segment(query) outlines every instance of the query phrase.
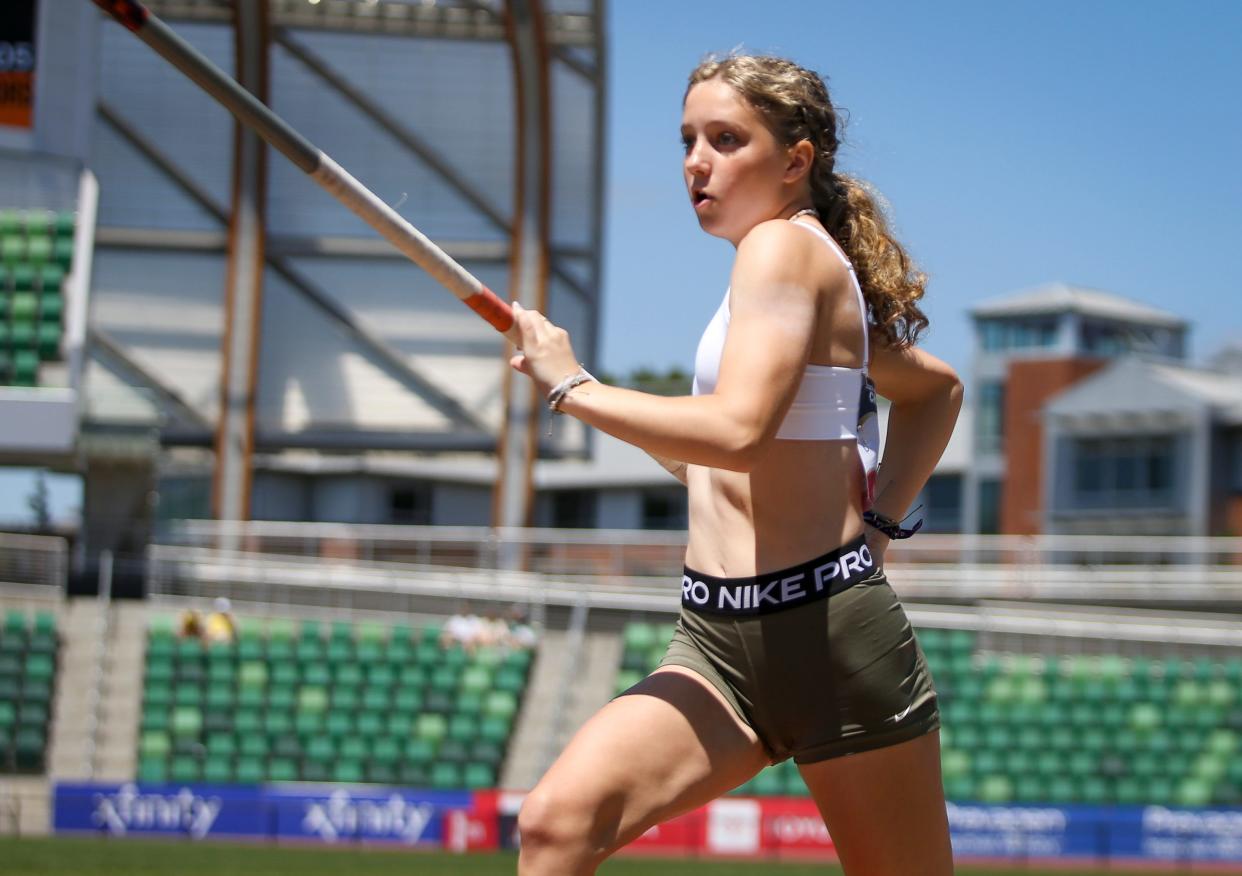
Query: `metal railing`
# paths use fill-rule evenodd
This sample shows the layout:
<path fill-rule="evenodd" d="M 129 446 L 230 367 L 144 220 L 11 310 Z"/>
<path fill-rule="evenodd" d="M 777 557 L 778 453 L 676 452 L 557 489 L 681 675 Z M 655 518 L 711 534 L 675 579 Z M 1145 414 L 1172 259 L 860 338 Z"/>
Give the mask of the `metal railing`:
<path fill-rule="evenodd" d="M 364 577 L 387 574 L 429 576 L 430 581 L 456 580 L 462 597 L 478 597 L 470 583 L 483 575 L 493 587 L 504 556 L 521 555 L 520 567 L 535 575 L 589 589 L 620 605 L 632 597 L 672 596 L 682 567 L 685 533 L 635 530 L 526 529 L 297 523 L 184 521 L 164 533 L 153 555 L 162 561 L 165 578 L 179 556 L 237 566 L 243 556 L 268 558 L 260 580 L 292 584 L 352 577 L 347 569 L 363 570 Z M 904 597 L 941 600 L 1036 599 L 1082 602 L 1126 600 L 1210 604 L 1242 603 L 1242 538 L 1080 536 L 1060 535 L 1014 536 L 922 535 L 892 547 L 886 559 L 892 582 Z M 241 546 L 236 554 L 214 550 L 222 542 Z M 310 573 L 298 561 L 311 561 L 316 571 Z M 521 580 L 521 575 L 505 571 L 505 580 Z"/>
<path fill-rule="evenodd" d="M 0 532 L 0 584 L 20 584 L 49 585 L 59 588 L 62 594 L 67 584 L 68 566 L 68 543 L 65 538 L 59 537 Z"/>

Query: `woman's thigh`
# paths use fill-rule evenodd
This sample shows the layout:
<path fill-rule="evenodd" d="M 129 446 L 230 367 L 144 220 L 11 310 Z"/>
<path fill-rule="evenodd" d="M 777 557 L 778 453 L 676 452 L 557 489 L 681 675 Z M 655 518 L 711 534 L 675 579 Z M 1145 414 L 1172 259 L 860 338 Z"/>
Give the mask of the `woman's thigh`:
<path fill-rule="evenodd" d="M 748 780 L 769 763 L 767 756 L 753 730 L 741 723 L 717 691 L 697 673 L 682 667 L 663 667 L 605 706 L 583 725 L 532 792 L 538 806 L 554 807 L 556 812 L 573 813 L 601 857 L 635 839 L 652 826 L 704 804 Z"/>
<path fill-rule="evenodd" d="M 942 876 L 954 872 L 940 768 L 940 751 L 938 730 L 903 743 L 799 767 L 830 833 L 847 876 L 905 876 L 915 873 L 925 876 Z"/>

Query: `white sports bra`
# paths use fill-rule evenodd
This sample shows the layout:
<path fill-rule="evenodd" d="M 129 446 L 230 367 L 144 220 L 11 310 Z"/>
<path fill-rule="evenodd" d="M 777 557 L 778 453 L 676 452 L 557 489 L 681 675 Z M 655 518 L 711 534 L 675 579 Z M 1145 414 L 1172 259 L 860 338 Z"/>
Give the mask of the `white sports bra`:
<path fill-rule="evenodd" d="M 852 264 L 831 236 L 810 225 L 793 221 L 795 225 L 805 228 L 824 240 L 847 267 L 859 303 L 863 332 L 863 366 L 857 369 L 840 366 L 807 364 L 795 398 L 775 437 L 784 440 L 856 440 L 864 474 L 864 509 L 871 505 L 878 466 L 879 432 L 874 385 L 866 373 L 870 355 L 865 299 Z M 693 395 L 709 394 L 714 391 L 718 378 L 720 362 L 730 322 L 729 289 L 702 336 L 696 352 Z"/>

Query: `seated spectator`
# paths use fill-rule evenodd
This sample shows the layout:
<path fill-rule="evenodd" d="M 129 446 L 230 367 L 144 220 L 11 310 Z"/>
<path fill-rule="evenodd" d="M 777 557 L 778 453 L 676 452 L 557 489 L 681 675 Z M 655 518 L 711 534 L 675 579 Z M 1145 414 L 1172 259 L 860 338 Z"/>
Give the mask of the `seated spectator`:
<path fill-rule="evenodd" d="M 236 626 L 231 614 L 231 604 L 229 598 L 221 597 L 214 601 L 214 611 L 208 617 L 204 625 L 202 635 L 204 640 L 208 645 L 232 643 L 236 637 Z"/>
<path fill-rule="evenodd" d="M 509 624 L 502 618 L 496 610 L 486 612 L 480 624 L 478 639 L 478 644 L 486 646 L 503 646 L 507 641 L 510 633 Z"/>
<path fill-rule="evenodd" d="M 483 620 L 473 612 L 470 605 L 466 602 L 459 611 L 448 619 L 441 632 L 440 643 L 442 647 L 447 648 L 457 645 L 471 652 L 478 644 L 483 632 Z"/>
<path fill-rule="evenodd" d="M 186 611 L 182 614 L 178 628 L 179 635 L 183 638 L 201 638 L 203 631 L 203 621 L 201 615 L 196 611 L 192 609 Z"/>
<path fill-rule="evenodd" d="M 537 634 L 528 621 L 525 609 L 516 604 L 511 607 L 505 644 L 511 649 L 529 649 L 534 648 L 537 642 Z"/>

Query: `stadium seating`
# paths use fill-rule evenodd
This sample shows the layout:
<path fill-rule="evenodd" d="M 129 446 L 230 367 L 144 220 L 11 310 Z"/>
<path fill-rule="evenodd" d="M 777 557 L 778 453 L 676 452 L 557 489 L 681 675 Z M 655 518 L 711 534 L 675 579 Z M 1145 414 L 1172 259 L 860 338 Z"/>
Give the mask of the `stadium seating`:
<path fill-rule="evenodd" d="M 0 632 L 0 773 L 40 773 L 44 772 L 50 714 L 55 684 L 58 658 L 58 640 L 55 617 L 48 612 L 37 612 L 31 617 L 20 610 L 7 611 Z"/>
<path fill-rule="evenodd" d="M 171 619 L 159 618 L 149 627 L 137 777 L 142 781 L 249 783 L 296 781 L 368 782 L 442 788 L 494 788 L 528 676 L 531 652 L 523 650 L 441 648 L 438 629 L 337 622 L 326 627 L 314 621 L 271 620 L 266 626 L 242 620 L 236 644 L 205 646 L 196 639 L 179 639 Z"/>
<path fill-rule="evenodd" d="M 74 218 L 72 213 L 35 210 L 0 209 L 0 385 L 34 386 L 38 384 L 40 362 L 60 361 L 64 311 L 64 277 L 71 264 L 73 252 Z"/>
<path fill-rule="evenodd" d="M 946 794 L 951 800 L 999 803 L 1063 803 L 1202 806 L 1242 804 L 1242 654 L 1226 659 L 1128 659 L 1117 655 L 1071 656 L 984 653 L 977 650 L 975 633 L 962 630 L 925 629 L 917 632 L 937 684 L 942 712 L 942 765 Z M 656 665 L 672 630 L 647 623 L 632 623 L 625 627 L 623 656 L 617 683 L 619 693 Z M 762 772 L 734 793 L 760 795 L 807 794 L 794 763 L 787 761 Z"/>

